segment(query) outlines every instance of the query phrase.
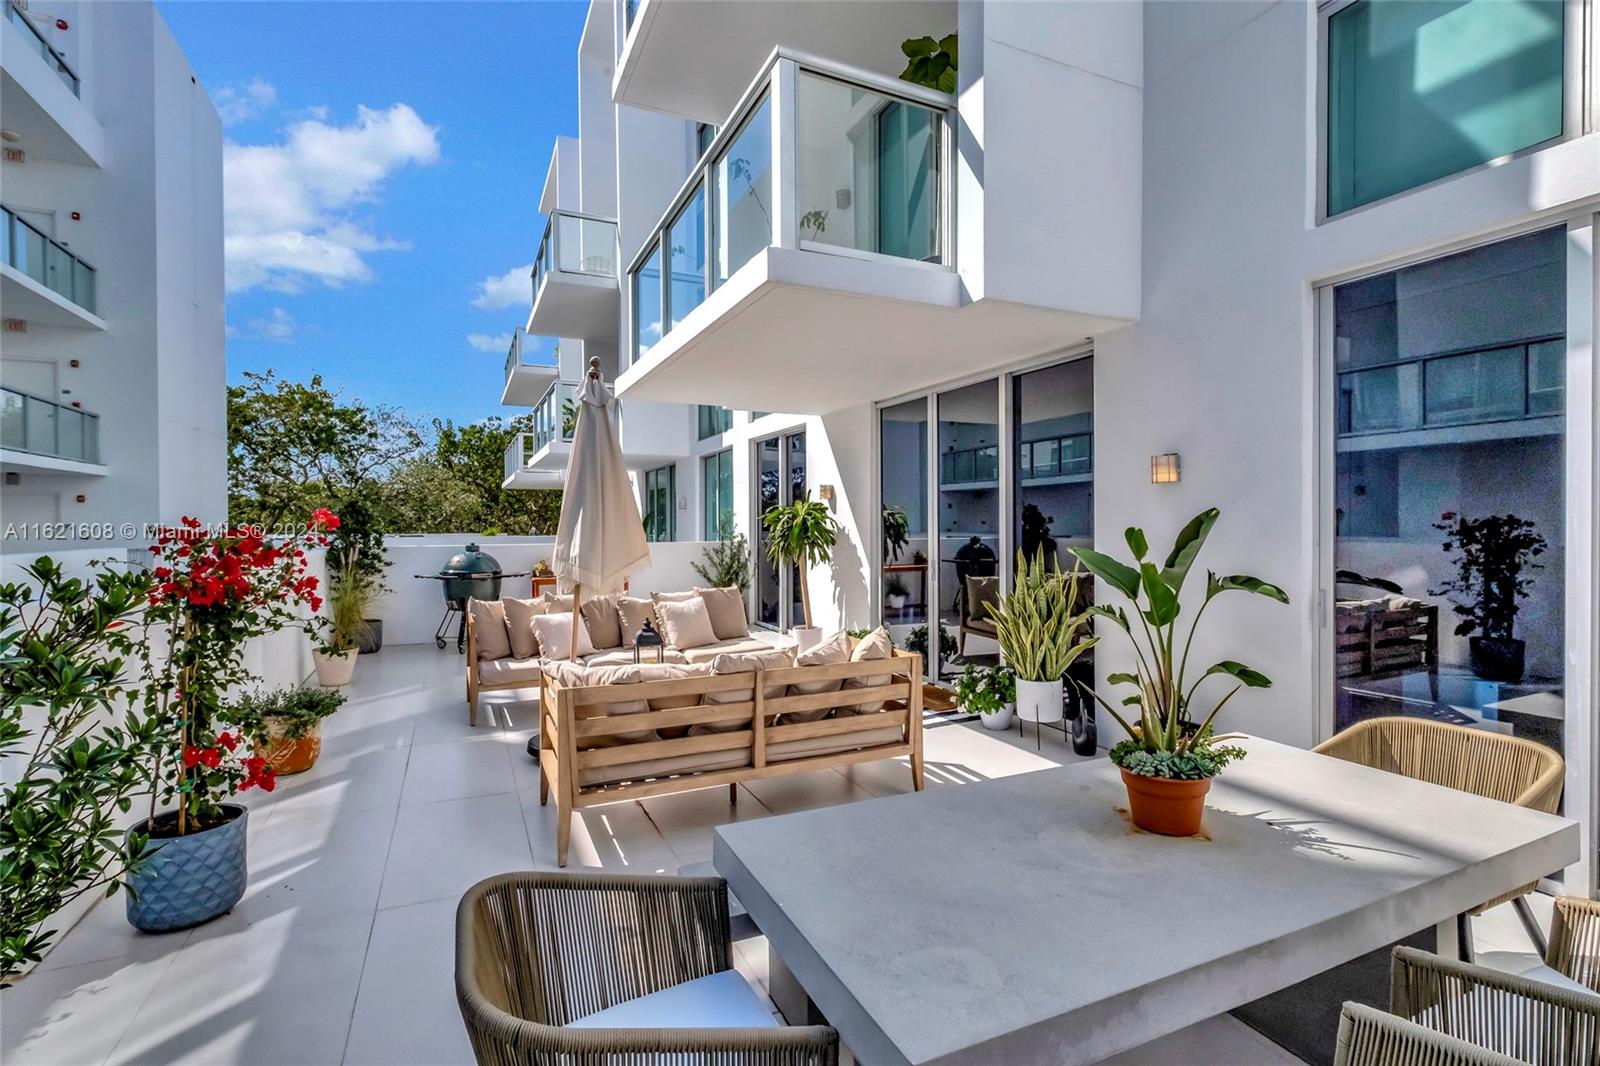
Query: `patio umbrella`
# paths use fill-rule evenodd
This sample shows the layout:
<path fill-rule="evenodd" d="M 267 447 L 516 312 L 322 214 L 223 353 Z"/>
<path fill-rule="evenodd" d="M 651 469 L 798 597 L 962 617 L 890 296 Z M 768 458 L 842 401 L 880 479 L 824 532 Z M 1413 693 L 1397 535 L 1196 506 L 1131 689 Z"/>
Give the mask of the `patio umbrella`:
<path fill-rule="evenodd" d="M 560 582 L 572 584 L 574 604 L 569 660 L 575 657 L 579 607 L 584 590 L 600 595 L 620 589 L 626 576 L 650 565 L 650 549 L 622 454 L 618 433 L 612 418 L 613 399 L 601 379 L 599 358 L 592 359 L 579 396 L 579 410 L 570 451 L 551 568 Z"/>

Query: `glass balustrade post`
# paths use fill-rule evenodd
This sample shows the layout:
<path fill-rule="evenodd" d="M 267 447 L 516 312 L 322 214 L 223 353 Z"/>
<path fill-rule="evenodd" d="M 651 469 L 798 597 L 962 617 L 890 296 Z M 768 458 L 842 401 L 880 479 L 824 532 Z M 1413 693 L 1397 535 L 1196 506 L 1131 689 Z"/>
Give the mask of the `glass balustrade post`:
<path fill-rule="evenodd" d="M 794 61 L 780 56 L 771 73 L 772 130 L 771 135 L 772 156 L 771 160 L 774 209 L 772 245 L 782 248 L 799 248 L 799 208 L 797 204 L 797 139 L 798 71 Z"/>

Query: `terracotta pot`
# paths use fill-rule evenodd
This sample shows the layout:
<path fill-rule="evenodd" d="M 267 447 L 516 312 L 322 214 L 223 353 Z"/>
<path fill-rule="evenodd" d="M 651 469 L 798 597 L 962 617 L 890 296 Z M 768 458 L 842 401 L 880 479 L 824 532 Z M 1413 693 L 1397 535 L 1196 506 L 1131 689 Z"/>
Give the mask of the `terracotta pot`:
<path fill-rule="evenodd" d="M 292 775 L 309 770 L 317 761 L 321 749 L 320 723 L 314 726 L 304 735 L 298 738 L 288 738 L 282 735 L 282 727 L 270 717 L 267 721 L 268 743 L 264 746 L 256 746 L 256 754 L 266 759 L 269 765 L 280 775 Z"/>
<path fill-rule="evenodd" d="M 1131 819 L 1137 827 L 1152 833 L 1171 836 L 1193 836 L 1200 832 L 1204 809 L 1204 800 L 1211 784 L 1211 779 L 1181 780 L 1149 777 L 1133 774 L 1119 768 L 1128 796 Z"/>

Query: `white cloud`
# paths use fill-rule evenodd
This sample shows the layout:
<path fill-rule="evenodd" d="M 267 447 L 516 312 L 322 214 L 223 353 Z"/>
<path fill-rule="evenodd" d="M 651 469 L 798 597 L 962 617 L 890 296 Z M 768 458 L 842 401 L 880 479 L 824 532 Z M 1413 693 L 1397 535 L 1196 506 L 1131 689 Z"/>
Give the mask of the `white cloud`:
<path fill-rule="evenodd" d="M 299 326 L 293 316 L 282 307 L 276 306 L 264 317 L 252 319 L 246 322 L 243 328 L 236 328 L 230 324 L 227 328 L 227 336 L 231 339 L 289 344 L 296 343 Z"/>
<path fill-rule="evenodd" d="M 530 275 L 534 265 L 530 263 L 512 268 L 501 275 L 487 277 L 477 283 L 478 294 L 471 302 L 472 306 L 485 310 L 502 310 L 515 307 L 526 307 L 530 305 L 532 296 Z"/>
<path fill-rule="evenodd" d="M 478 351 L 502 354 L 508 350 L 512 342 L 512 334 L 508 332 L 495 335 L 477 333 L 471 333 L 466 338 L 468 345 Z"/>
<path fill-rule="evenodd" d="M 274 85 L 257 78 L 241 86 L 223 86 L 212 93 L 212 99 L 224 126 L 232 126 L 258 116 L 275 105 L 277 101 L 277 94 Z"/>
<path fill-rule="evenodd" d="M 364 257 L 367 253 L 408 249 L 408 242 L 379 235 L 349 213 L 359 206 L 377 203 L 384 181 L 407 164 L 429 165 L 439 158 L 437 128 L 424 122 L 410 106 L 398 103 L 383 111 L 360 107 L 355 122 L 337 127 L 315 118 L 291 124 L 282 143 L 269 145 L 224 145 L 226 282 L 230 293 L 257 287 L 296 293 L 315 280 L 331 287 L 371 280 L 372 272 Z"/>

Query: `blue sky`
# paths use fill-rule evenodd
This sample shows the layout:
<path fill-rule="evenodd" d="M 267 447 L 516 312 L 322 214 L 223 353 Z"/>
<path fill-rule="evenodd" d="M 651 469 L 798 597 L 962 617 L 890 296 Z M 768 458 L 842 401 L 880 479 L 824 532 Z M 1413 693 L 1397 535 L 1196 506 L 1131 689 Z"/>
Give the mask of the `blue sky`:
<path fill-rule="evenodd" d="M 402 406 L 415 416 L 470 421 L 509 412 L 498 405 L 506 337 L 528 314 L 528 275 L 544 223 L 536 207 L 555 135 L 576 133 L 576 49 L 586 5 L 563 0 L 517 3 L 301 3 L 192 0 L 158 5 L 224 119 L 230 380 L 269 367 L 295 380 L 317 374 L 352 398 Z"/>

